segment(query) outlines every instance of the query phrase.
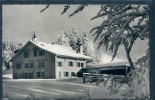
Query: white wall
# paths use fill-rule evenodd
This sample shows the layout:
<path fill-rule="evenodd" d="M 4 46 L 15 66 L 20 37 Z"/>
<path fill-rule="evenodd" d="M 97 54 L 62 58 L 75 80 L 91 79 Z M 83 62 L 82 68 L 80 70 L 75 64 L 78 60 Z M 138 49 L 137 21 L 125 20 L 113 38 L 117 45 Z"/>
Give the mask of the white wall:
<path fill-rule="evenodd" d="M 73 77 L 71 76 L 71 72 L 75 72 L 75 74 L 82 68 L 86 67 L 86 61 L 84 60 L 79 60 L 69 59 L 57 58 L 56 56 L 56 78 L 59 79 L 60 78 L 59 73 L 60 71 L 61 73 L 61 78 L 69 78 Z M 77 62 L 79 62 L 84 63 L 84 67 L 77 67 Z M 68 62 L 70 61 L 74 62 L 74 66 L 68 66 Z M 59 61 L 63 63 L 62 67 L 59 67 L 57 64 L 58 60 Z M 64 75 L 64 72 L 69 72 L 69 77 L 65 77 Z"/>

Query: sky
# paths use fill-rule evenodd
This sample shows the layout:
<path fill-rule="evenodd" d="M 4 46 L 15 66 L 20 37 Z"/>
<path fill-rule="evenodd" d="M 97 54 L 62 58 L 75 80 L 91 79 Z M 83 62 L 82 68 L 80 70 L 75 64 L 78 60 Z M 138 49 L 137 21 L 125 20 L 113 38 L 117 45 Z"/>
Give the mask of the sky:
<path fill-rule="evenodd" d="M 65 30 L 69 32 L 71 32 L 73 25 L 76 28 L 78 33 L 82 35 L 83 34 L 85 30 L 89 38 L 89 40 L 93 41 L 94 37 L 89 33 L 92 28 L 96 26 L 100 25 L 103 20 L 103 18 L 96 19 L 94 20 L 89 20 L 96 15 L 100 8 L 100 5 L 90 5 L 86 7 L 85 8 L 85 9 L 72 17 L 69 17 L 69 13 L 70 14 L 80 5 L 71 5 L 71 7 L 65 14 L 61 15 L 60 15 L 63 10 L 64 6 L 65 5 L 50 5 L 48 9 L 47 9 L 42 13 L 40 13 L 40 9 L 41 11 L 47 5 L 3 5 L 2 8 L 2 38 L 3 40 L 12 41 L 12 42 L 25 44 L 27 41 L 31 39 L 33 30 L 35 29 L 36 33 L 37 36 L 40 41 L 46 42 L 50 42 L 50 43 L 54 42 L 58 39 L 60 31 Z M 137 59 L 145 55 L 145 51 L 147 50 L 148 46 L 148 40 L 144 41 L 140 40 L 137 40 L 134 45 L 132 49 L 131 54 L 132 59 Z M 126 59 L 126 55 L 123 47 L 120 47 L 119 51 L 118 52 L 117 57 L 121 59 Z M 97 41 L 95 44 L 94 42 L 95 54 L 98 54 L 100 50 L 101 50 L 105 51 L 105 47 L 101 47 L 98 51 L 97 48 Z M 109 52 L 105 52 L 106 54 L 111 55 L 111 53 Z"/>

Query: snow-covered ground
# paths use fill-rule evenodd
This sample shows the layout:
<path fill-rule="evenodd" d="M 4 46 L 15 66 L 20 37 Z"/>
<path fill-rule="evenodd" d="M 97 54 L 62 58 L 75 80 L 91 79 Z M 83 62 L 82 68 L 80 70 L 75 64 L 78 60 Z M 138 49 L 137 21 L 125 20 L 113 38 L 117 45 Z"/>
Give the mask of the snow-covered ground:
<path fill-rule="evenodd" d="M 11 73 L 10 75 L 11 70 L 7 71 L 2 73 L 4 73 L 3 78 L 3 98 L 7 98 L 18 99 L 24 99 L 28 97 L 28 94 L 32 94 L 33 95 L 37 98 L 40 99 L 40 98 L 45 99 L 61 99 L 63 98 L 70 99 L 72 98 L 77 100 L 81 98 L 84 100 L 88 97 L 84 94 L 85 91 L 89 89 L 90 94 L 91 93 L 95 93 L 95 94 L 92 98 L 96 99 L 109 98 L 122 98 L 119 94 L 115 95 L 109 95 L 107 88 L 103 87 L 102 83 L 98 86 L 96 86 L 96 83 L 82 83 L 77 81 L 79 80 L 78 78 L 70 79 L 64 79 L 60 80 L 54 79 L 11 79 L 12 77 Z"/>
<path fill-rule="evenodd" d="M 8 78 L 12 79 L 12 74 L 5 74 L 7 75 L 2 75 L 3 78 Z"/>
<path fill-rule="evenodd" d="M 24 99 L 30 94 L 34 95 L 37 99 L 44 98 L 42 99 L 47 99 L 51 98 L 53 99 L 64 98 L 68 99 L 75 98 L 83 98 L 83 100 L 86 100 L 86 96 L 87 97 L 84 93 L 88 88 L 90 93 L 95 93 L 95 95 L 91 98 L 95 99 L 110 98 L 121 98 L 121 96 L 119 94 L 115 95 L 111 95 L 107 92 L 109 92 L 102 84 L 98 86 L 97 87 L 95 83 L 82 84 L 84 83 L 72 83 L 69 81 L 62 81 L 50 79 L 43 80 L 45 79 L 35 80 L 31 79 L 28 80 L 24 79 L 26 80 L 7 79 L 3 79 L 3 95 L 4 99 L 6 97 L 14 99 Z M 75 99 L 77 100 L 79 99 Z"/>

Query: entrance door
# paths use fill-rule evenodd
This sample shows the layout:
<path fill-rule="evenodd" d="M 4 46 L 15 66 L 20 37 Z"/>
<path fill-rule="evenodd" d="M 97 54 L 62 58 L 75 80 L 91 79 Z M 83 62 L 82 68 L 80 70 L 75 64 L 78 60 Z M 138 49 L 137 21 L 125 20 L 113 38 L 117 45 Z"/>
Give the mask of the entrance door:
<path fill-rule="evenodd" d="M 61 77 L 61 71 L 59 71 L 59 80 Z"/>

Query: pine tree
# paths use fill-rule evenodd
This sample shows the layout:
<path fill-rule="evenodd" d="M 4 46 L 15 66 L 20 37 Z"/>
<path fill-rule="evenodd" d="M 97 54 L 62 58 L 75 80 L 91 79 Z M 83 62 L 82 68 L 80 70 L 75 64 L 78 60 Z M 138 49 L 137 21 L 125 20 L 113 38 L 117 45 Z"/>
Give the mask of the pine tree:
<path fill-rule="evenodd" d="M 73 49 L 74 50 L 76 51 L 78 49 L 76 45 L 77 41 L 79 41 L 79 36 L 76 29 L 75 30 L 75 26 L 73 26 L 72 31 L 70 35 L 70 45 Z"/>
<path fill-rule="evenodd" d="M 89 55 L 88 48 L 88 41 L 89 43 L 88 39 L 89 40 L 87 35 L 85 30 L 82 37 L 82 40 L 83 52 L 84 55 Z"/>
<path fill-rule="evenodd" d="M 80 36 L 75 27 L 76 26 L 73 26 L 72 31 L 69 35 L 67 32 L 67 30 L 63 31 L 60 32 L 60 36 L 58 40 L 58 44 L 62 45 L 66 45 L 69 46 L 78 53 L 80 52 L 80 47 L 83 46 L 83 53 L 84 55 L 88 55 L 93 54 L 91 52 L 95 50 L 91 50 L 91 49 L 88 44 L 89 42 L 89 41 L 86 31 L 83 31 L 85 32 L 81 35 L 83 36 Z M 91 44 L 92 48 L 93 49 L 94 49 L 93 44 Z"/>
<path fill-rule="evenodd" d="M 67 31 L 68 30 L 62 31 L 59 33 L 60 37 L 58 39 L 58 44 L 63 45 L 69 46 L 75 51 L 78 53 L 80 52 L 80 47 L 83 46 L 83 53 L 84 55 L 88 55 L 93 54 L 90 52 L 94 51 L 93 52 L 95 51 L 90 49 L 94 49 L 93 45 L 91 43 L 92 48 L 90 48 L 88 44 L 89 42 L 88 36 L 87 35 L 85 30 L 83 34 L 81 35 L 83 36 L 80 36 L 75 27 L 76 26 L 73 26 L 72 31 L 69 35 Z"/>

